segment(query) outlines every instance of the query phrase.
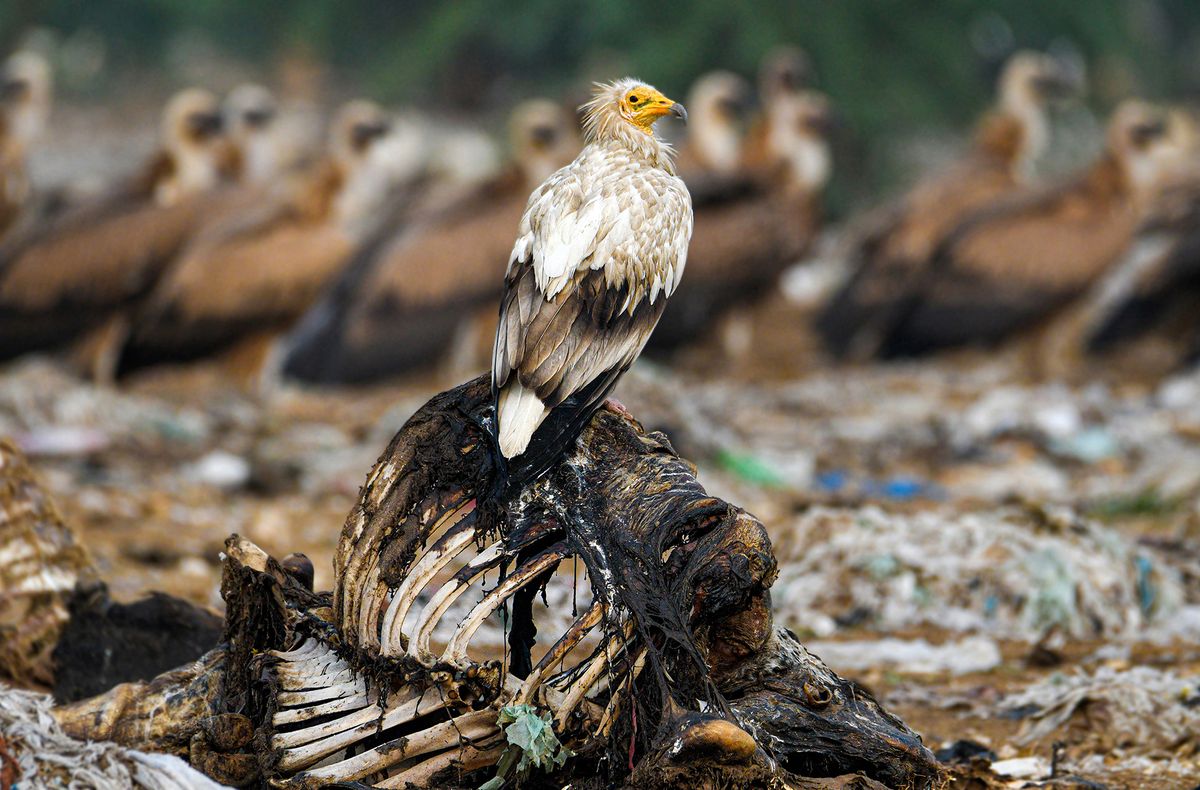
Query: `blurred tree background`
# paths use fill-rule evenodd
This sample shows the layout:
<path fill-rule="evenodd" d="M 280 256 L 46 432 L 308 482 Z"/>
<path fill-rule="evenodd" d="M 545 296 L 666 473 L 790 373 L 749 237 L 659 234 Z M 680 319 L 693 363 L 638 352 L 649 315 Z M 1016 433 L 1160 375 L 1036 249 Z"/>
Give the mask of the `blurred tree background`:
<path fill-rule="evenodd" d="M 853 135 L 839 162 L 839 172 L 888 169 L 874 161 L 880 146 L 919 129 L 961 129 L 989 102 L 994 75 L 1005 57 L 1016 48 L 1043 48 L 1088 64 L 1091 105 L 1101 113 L 1129 94 L 1184 100 L 1200 92 L 1200 1 L 1184 0 L 758 0 L 738 4 L 722 0 L 654 4 L 638 0 L 528 0 L 500 3 L 483 0 L 291 0 L 282 3 L 235 0 L 6 0 L 0 4 L 0 41 L 10 48 L 32 29 L 49 30 L 77 61 L 103 61 L 103 75 L 86 86 L 92 93 L 117 90 L 123 78 L 149 73 L 168 81 L 183 82 L 182 64 L 198 51 L 258 68 L 268 83 L 285 62 L 306 62 L 331 67 L 334 91 L 356 90 L 389 103 L 411 103 L 445 113 L 496 113 L 517 98 L 539 92 L 561 95 L 584 79 L 631 71 L 671 93 L 683 93 L 698 73 L 722 67 L 753 77 L 760 57 L 775 44 L 798 43 L 813 56 L 819 86 L 834 97 Z"/>

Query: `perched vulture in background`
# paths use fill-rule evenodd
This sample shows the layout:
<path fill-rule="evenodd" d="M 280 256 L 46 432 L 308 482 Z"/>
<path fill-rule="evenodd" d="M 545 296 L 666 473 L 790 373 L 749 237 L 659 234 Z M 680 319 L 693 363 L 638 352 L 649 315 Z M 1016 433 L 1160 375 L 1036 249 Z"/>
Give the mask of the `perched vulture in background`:
<path fill-rule="evenodd" d="M 557 169 L 571 161 L 581 146 L 573 117 L 563 107 L 542 99 L 520 104 L 511 115 L 510 134 L 514 160 L 501 175 L 451 204 L 417 212 L 402 233 L 381 237 L 375 245 L 365 245 L 326 298 L 312 310 L 287 343 L 283 374 L 307 381 L 348 383 L 375 380 L 445 360 L 457 341 L 467 344 L 469 357 L 486 358 L 495 330 L 495 305 L 502 291 L 505 264 L 531 191 Z M 477 337 L 480 341 L 476 354 L 470 347 Z"/>
<path fill-rule="evenodd" d="M 918 185 L 900 200 L 870 215 L 849 252 L 850 277 L 817 318 L 817 329 L 831 352 L 841 358 L 862 358 L 874 355 L 896 312 L 911 299 L 910 290 L 942 241 L 971 213 L 1025 187 L 1032 162 L 1043 152 L 1048 140 L 1047 108 L 1049 103 L 1078 91 L 1077 78 L 1050 56 L 1023 51 L 1011 57 L 998 80 L 998 105 L 980 121 L 969 154 L 942 174 Z"/>
<path fill-rule="evenodd" d="M 943 242 L 899 309 L 881 340 L 880 353 L 886 357 L 909 356 L 966 344 L 994 344 L 1034 325 L 1090 288 L 1127 250 L 1166 173 L 1179 164 L 1179 149 L 1167 133 L 1166 115 L 1158 109 L 1133 101 L 1122 104 L 1110 120 L 1105 151 L 1090 168 L 1059 186 L 1037 190 L 977 211 L 961 223 Z"/>
<path fill-rule="evenodd" d="M 792 45 L 783 45 L 772 50 L 761 60 L 758 77 L 758 90 L 761 101 L 768 106 L 786 95 L 796 95 L 812 87 L 814 82 L 812 62 L 807 53 L 800 48 Z"/>
<path fill-rule="evenodd" d="M 804 255 L 820 227 L 820 194 L 829 176 L 832 160 L 828 140 L 832 112 L 827 97 L 813 91 L 777 92 L 764 109 L 762 147 L 742 152 L 743 157 L 730 167 L 727 150 L 732 140 L 740 140 L 738 110 L 746 106 L 747 87 L 729 74 L 702 79 L 693 93 L 688 145 L 683 149 L 690 169 L 680 171 L 693 195 L 695 224 L 685 277 L 679 285 L 648 344 L 647 354 L 670 352 L 697 339 L 714 326 L 715 319 L 732 308 L 755 301 L 773 289 L 782 273 Z"/>
<path fill-rule="evenodd" d="M 1157 372 L 1168 372 L 1183 363 L 1193 361 L 1200 352 L 1200 161 L 1194 148 L 1189 151 L 1191 161 L 1177 173 L 1170 176 L 1127 251 L 1089 295 L 1084 323 L 1086 350 L 1093 354 L 1105 354 L 1141 346 L 1140 341 L 1157 341 L 1155 359 L 1142 361 L 1157 366 Z M 1145 348 L 1141 356 L 1152 356 Z"/>
<path fill-rule="evenodd" d="M 258 84 L 247 83 L 235 87 L 225 98 L 222 109 L 228 137 L 236 154 L 236 177 L 239 183 L 258 186 L 271 184 L 285 169 L 279 142 L 276 138 L 278 107 L 275 98 L 268 89 Z"/>
<path fill-rule="evenodd" d="M 8 359 L 26 352 L 60 346 L 95 328 L 145 294 L 195 230 L 213 217 L 238 208 L 217 187 L 222 183 L 222 165 L 227 155 L 216 98 L 204 91 L 189 88 L 173 97 L 163 113 L 162 150 L 144 171 L 104 196 L 56 215 L 52 219 L 12 234 L 0 244 L 0 358 Z"/>
<path fill-rule="evenodd" d="M 27 160 L 29 149 L 42 134 L 52 103 L 52 81 L 50 67 L 42 57 L 30 52 L 20 52 L 11 56 L 0 71 L 0 238 L 17 219 L 30 194 Z"/>
<path fill-rule="evenodd" d="M 742 77 L 727 71 L 715 71 L 702 76 L 692 87 L 687 100 L 689 111 L 686 139 L 677 156 L 677 171 L 686 181 L 695 201 L 698 195 L 705 195 L 710 191 L 718 193 L 731 188 L 745 187 L 747 181 L 744 124 L 752 104 L 750 86 Z"/>
<path fill-rule="evenodd" d="M 388 131 L 388 120 L 380 108 L 370 102 L 354 101 L 339 110 L 331 128 L 328 155 L 287 197 L 243 216 L 234 216 L 205 230 L 169 268 L 134 317 L 115 366 L 117 376 L 155 364 L 193 360 L 227 349 L 240 341 L 267 338 L 291 325 L 313 302 L 350 257 L 362 226 L 379 206 L 387 188 L 387 168 L 367 165 L 374 142 Z"/>

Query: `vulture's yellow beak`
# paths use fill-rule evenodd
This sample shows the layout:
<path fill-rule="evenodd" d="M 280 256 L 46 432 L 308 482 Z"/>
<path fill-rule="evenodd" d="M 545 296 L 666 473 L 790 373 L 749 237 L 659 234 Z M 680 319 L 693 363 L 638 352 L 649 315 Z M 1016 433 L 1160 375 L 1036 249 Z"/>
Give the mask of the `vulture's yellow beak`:
<path fill-rule="evenodd" d="M 655 121 L 666 115 L 673 115 L 686 122 L 687 113 L 683 105 L 665 96 L 656 90 L 644 87 L 633 89 L 623 98 L 623 102 L 633 123 L 643 129 L 648 131 Z"/>

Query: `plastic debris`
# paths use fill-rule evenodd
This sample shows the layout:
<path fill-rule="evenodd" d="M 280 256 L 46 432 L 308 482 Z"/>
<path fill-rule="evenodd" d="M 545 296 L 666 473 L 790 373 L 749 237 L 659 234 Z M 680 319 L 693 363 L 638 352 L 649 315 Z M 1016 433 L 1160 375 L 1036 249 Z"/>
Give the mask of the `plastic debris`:
<path fill-rule="evenodd" d="M 1069 742 L 1086 742 L 1091 748 L 1107 751 L 1119 749 L 1128 754 L 1171 756 L 1180 745 L 1200 741 L 1200 677 L 1182 677 L 1171 672 L 1144 666 L 1121 670 L 1103 666 L 1090 673 L 1056 674 L 1004 699 L 999 706 L 1000 711 L 1026 719 L 1017 743 L 1028 744 L 1052 738 Z M 1079 727 L 1068 725 L 1077 719 Z"/>
<path fill-rule="evenodd" d="M 250 480 L 251 466 L 245 459 L 231 453 L 218 450 L 206 454 L 188 469 L 187 475 L 197 482 L 224 489 L 235 489 L 243 487 Z"/>
<path fill-rule="evenodd" d="M 722 468 L 745 481 L 766 486 L 778 486 L 784 483 L 778 474 L 768 465 L 752 455 L 726 450 L 721 450 L 716 453 L 715 461 Z"/>
<path fill-rule="evenodd" d="M 21 450 L 30 456 L 84 456 L 99 453 L 110 446 L 110 438 L 105 432 L 87 427 L 61 425 L 48 426 L 17 434 L 15 439 Z"/>
<path fill-rule="evenodd" d="M 10 754 L 16 758 L 20 772 L 19 787 L 85 787 L 97 790 L 114 790 L 176 788 L 183 790 L 219 790 L 220 786 L 177 757 L 163 754 L 148 754 L 105 742 L 76 740 L 64 734 L 51 713 L 53 702 L 51 696 L 10 688 L 0 683 L 0 726 Z"/>
<path fill-rule="evenodd" d="M 991 762 L 990 769 L 999 776 L 1015 779 L 1035 779 L 1045 777 L 1050 774 L 1050 763 L 1042 757 L 1029 757 L 1013 758 Z"/>
<path fill-rule="evenodd" d="M 548 772 L 563 765 L 574 753 L 560 743 L 553 731 L 553 720 L 548 712 L 540 712 L 532 705 L 503 706 L 497 719 L 503 729 L 508 745 L 497 766 L 497 775 L 480 787 L 480 790 L 499 790 L 511 777 L 524 778 L 535 768 Z"/>
<path fill-rule="evenodd" d="M 1049 446 L 1052 451 L 1062 456 L 1091 464 L 1097 463 L 1106 459 L 1117 457 L 1120 452 L 1119 444 L 1111 432 L 1101 427 L 1091 426 L 1065 437 L 1051 441 Z"/>
<path fill-rule="evenodd" d="M 924 639 L 911 640 L 892 638 L 873 640 L 838 641 L 809 641 L 807 647 L 838 671 L 858 671 L 882 667 L 909 674 L 950 674 L 957 675 L 987 671 L 1000 665 L 1002 658 L 999 647 L 994 640 L 981 635 L 935 646 Z"/>
<path fill-rule="evenodd" d="M 820 507 L 811 509 L 777 532 L 776 547 L 781 572 L 772 592 L 774 605 L 786 622 L 826 636 L 847 620 L 886 630 L 925 624 L 952 631 L 976 632 L 1033 642 L 1055 625 L 1073 636 L 1131 636 L 1145 633 L 1148 626 L 1168 622 L 1184 600 L 1184 583 L 1179 571 L 1153 549 L 1139 546 L 1111 529 L 1067 511 L 1032 511 L 1008 508 L 964 514 L 939 508 L 912 514 L 888 513 L 878 508 L 838 509 Z"/>

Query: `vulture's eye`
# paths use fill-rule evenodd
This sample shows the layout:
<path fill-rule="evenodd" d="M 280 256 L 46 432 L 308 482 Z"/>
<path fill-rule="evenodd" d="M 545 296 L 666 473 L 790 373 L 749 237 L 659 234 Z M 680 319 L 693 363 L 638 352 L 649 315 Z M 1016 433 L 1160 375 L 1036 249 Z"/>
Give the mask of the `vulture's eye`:
<path fill-rule="evenodd" d="M 635 94 L 631 94 L 628 98 L 629 104 L 636 104 L 640 101 L 640 97 Z"/>

